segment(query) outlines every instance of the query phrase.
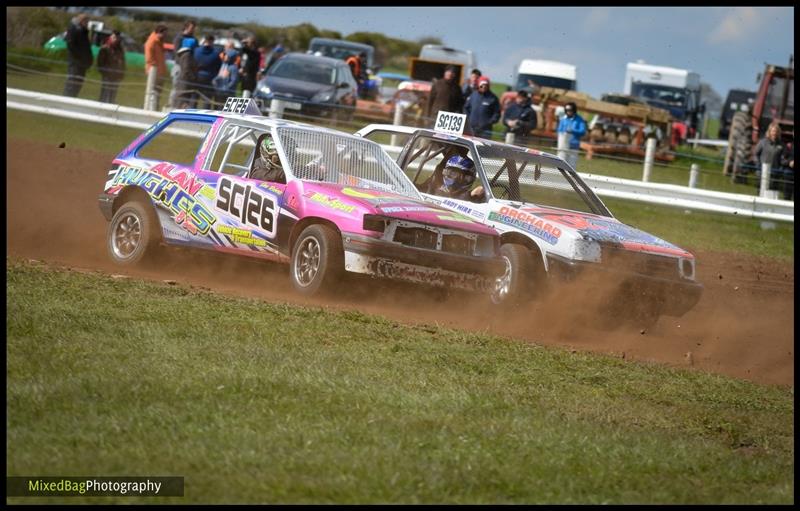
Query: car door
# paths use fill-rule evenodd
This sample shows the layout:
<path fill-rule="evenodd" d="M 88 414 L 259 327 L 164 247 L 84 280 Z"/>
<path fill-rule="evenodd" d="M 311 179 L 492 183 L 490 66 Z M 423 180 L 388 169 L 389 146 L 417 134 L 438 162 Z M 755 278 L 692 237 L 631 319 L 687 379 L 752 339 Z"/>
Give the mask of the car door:
<path fill-rule="evenodd" d="M 282 197 L 287 185 L 281 183 L 257 180 L 249 177 L 254 160 L 258 155 L 256 145 L 260 136 L 271 133 L 265 127 L 257 127 L 233 120 L 225 122 L 198 172 L 214 191 L 210 205 L 219 219 L 212 232 L 218 250 L 236 252 L 250 256 L 271 259 L 280 258 L 281 234 L 279 223 Z"/>

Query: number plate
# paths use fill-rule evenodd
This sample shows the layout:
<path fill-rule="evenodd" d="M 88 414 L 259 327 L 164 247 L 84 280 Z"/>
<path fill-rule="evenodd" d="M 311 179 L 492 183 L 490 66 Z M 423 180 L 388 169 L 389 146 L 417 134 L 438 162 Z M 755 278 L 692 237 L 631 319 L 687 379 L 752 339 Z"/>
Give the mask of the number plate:
<path fill-rule="evenodd" d="M 466 115 L 451 112 L 439 111 L 437 115 L 434 130 L 437 131 L 459 135 L 463 134 L 466 121 Z"/>
<path fill-rule="evenodd" d="M 300 104 L 302 103 L 292 102 L 285 102 L 283 106 L 287 109 L 300 110 L 302 105 Z"/>

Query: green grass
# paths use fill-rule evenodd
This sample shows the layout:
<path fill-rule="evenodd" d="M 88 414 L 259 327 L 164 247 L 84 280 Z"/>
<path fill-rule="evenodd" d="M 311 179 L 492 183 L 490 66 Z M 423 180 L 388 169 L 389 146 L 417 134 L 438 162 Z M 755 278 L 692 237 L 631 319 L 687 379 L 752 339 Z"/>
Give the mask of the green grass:
<path fill-rule="evenodd" d="M 761 221 L 728 215 L 694 211 L 686 214 L 684 209 L 607 198 L 603 201 L 621 221 L 642 229 L 683 247 L 702 250 L 727 250 L 788 260 L 794 258 L 794 224 L 787 222 L 774 222 L 774 229 L 763 230 Z M 7 131 L 9 137 L 41 141 L 54 144 L 65 142 L 68 148 L 92 149 L 113 155 L 129 144 L 141 131 L 125 128 L 110 128 L 105 125 L 81 122 L 55 117 L 12 110 L 7 110 Z"/>
<path fill-rule="evenodd" d="M 7 259 L 7 467 L 9 475 L 185 475 L 186 497 L 167 502 L 199 503 L 792 503 L 794 499 L 793 389 L 759 385 L 720 376 L 535 345 L 477 333 L 467 333 L 430 325 L 410 326 L 353 311 L 341 312 L 226 297 L 181 287 L 58 270 Z M 101 503 L 115 500 L 78 498 L 8 498 L 9 503 Z M 156 502 L 133 497 L 117 502 Z"/>

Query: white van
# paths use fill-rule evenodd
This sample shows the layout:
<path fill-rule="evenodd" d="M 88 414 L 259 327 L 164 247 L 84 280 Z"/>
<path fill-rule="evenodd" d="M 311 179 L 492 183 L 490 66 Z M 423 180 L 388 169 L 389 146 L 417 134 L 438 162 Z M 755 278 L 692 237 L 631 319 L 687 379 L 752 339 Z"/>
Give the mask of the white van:
<path fill-rule="evenodd" d="M 537 87 L 549 87 L 570 90 L 577 90 L 577 70 L 576 66 L 570 64 L 549 60 L 529 59 L 525 59 L 520 62 L 515 75 L 513 90 L 525 90 L 529 92 L 534 92 L 534 85 Z"/>

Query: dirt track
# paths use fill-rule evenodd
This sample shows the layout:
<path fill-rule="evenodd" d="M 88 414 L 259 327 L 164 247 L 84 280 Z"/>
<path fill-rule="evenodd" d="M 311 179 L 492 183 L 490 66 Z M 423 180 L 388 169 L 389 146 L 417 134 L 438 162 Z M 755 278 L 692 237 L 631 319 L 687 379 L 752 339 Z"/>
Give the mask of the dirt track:
<path fill-rule="evenodd" d="M 545 303 L 533 306 L 533 310 L 500 315 L 481 303 L 464 303 L 456 296 L 442 303 L 442 294 L 400 284 L 374 285 L 359 281 L 333 302 L 304 300 L 292 291 L 285 267 L 200 252 L 175 252 L 156 269 L 124 271 L 110 263 L 105 250 L 106 222 L 96 205 L 113 155 L 41 144 L 8 138 L 7 162 L 7 199 L 8 255 L 42 260 L 77 268 L 85 268 L 157 279 L 172 279 L 221 292 L 279 301 L 357 309 L 403 321 L 431 323 L 510 336 L 542 344 L 614 354 L 628 359 L 652 361 L 716 372 L 762 383 L 792 385 L 794 380 L 794 265 L 730 253 L 698 252 L 698 275 L 706 290 L 699 304 L 682 318 L 663 317 L 643 334 L 639 328 L 605 331 L 595 328 L 591 319 L 579 323 L 572 317 L 561 314 L 563 304 Z"/>

